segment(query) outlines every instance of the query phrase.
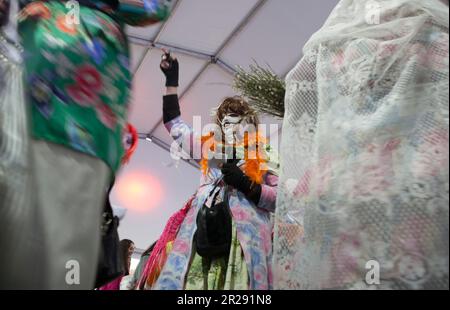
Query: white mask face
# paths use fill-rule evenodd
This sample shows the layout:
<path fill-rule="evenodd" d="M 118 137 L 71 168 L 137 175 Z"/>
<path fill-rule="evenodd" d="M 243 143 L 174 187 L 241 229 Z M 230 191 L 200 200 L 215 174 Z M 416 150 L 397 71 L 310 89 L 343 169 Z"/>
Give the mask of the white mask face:
<path fill-rule="evenodd" d="M 235 134 L 238 128 L 242 121 L 242 117 L 239 116 L 235 114 L 229 114 L 224 117 L 224 118 L 221 123 L 222 125 L 222 130 L 225 136 L 225 140 L 227 144 L 232 144 L 236 143 Z"/>

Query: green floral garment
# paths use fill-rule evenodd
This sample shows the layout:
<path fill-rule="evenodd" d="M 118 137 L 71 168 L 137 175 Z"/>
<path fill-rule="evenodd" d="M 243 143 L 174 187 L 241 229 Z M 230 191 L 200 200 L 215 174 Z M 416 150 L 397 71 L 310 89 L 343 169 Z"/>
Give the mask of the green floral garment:
<path fill-rule="evenodd" d="M 204 258 L 197 254 L 195 254 L 189 271 L 187 276 L 186 285 L 186 290 L 248 290 L 249 286 L 249 281 L 247 269 L 244 257 L 237 235 L 237 231 L 233 222 L 233 232 L 232 243 L 229 258 L 224 257 L 222 258 L 211 260 Z"/>
<path fill-rule="evenodd" d="M 133 11 L 130 4 L 124 6 L 125 11 L 106 11 L 103 5 L 101 10 L 90 6 L 80 6 L 80 24 L 72 24 L 66 16 L 68 11 L 63 1 L 33 1 L 23 9 L 20 19 L 20 31 L 25 51 L 24 57 L 29 99 L 31 104 L 32 130 L 35 139 L 41 139 L 60 144 L 101 159 L 115 171 L 119 168 L 124 151 L 122 139 L 127 117 L 131 79 L 128 42 L 123 30 L 125 22 L 131 23 L 133 19 L 137 25 L 155 22 L 167 17 L 169 11 L 154 8 L 161 1 L 151 1 L 153 7 L 138 7 Z M 155 15 L 148 14 L 150 9 L 155 9 Z"/>

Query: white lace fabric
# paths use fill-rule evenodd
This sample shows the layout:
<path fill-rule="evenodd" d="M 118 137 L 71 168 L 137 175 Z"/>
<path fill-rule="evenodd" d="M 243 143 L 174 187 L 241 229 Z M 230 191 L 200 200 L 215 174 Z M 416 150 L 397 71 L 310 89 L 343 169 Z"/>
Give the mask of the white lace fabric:
<path fill-rule="evenodd" d="M 322 27 L 305 46 L 303 58 L 287 77 L 286 111 L 280 157 L 281 167 L 274 247 L 274 277 L 276 289 L 448 289 L 449 257 L 449 63 L 448 6 L 437 0 L 420 1 L 392 0 L 388 1 L 342 0 Z M 373 261 L 380 266 L 380 280 L 368 277 Z M 370 18 L 374 12 L 367 12 L 375 2 L 378 6 L 379 20 Z"/>

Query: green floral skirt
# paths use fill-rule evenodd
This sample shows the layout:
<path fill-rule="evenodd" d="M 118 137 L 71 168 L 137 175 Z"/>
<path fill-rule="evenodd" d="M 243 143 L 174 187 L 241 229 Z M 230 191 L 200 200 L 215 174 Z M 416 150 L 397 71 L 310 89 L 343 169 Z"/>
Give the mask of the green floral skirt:
<path fill-rule="evenodd" d="M 203 258 L 199 255 L 195 253 L 187 276 L 185 288 L 187 290 L 248 290 L 249 284 L 249 278 L 243 252 L 237 237 L 237 231 L 233 222 L 233 232 L 232 243 L 229 257 L 225 257 L 211 260 L 212 259 Z"/>

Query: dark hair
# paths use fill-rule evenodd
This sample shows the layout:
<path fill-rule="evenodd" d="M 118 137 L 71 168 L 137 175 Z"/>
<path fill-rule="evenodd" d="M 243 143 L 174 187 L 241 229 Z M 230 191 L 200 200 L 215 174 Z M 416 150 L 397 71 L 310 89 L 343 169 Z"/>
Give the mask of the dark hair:
<path fill-rule="evenodd" d="M 119 0 L 101 0 L 104 2 L 109 5 L 112 9 L 116 10 L 119 6 Z"/>
<path fill-rule="evenodd" d="M 153 244 L 142 253 L 141 257 L 145 256 L 150 255 L 156 245 L 157 241 L 156 240 Z"/>
<path fill-rule="evenodd" d="M 233 97 L 228 97 L 223 100 L 222 104 L 218 108 L 215 121 L 217 125 L 221 126 L 221 122 L 226 115 L 229 114 L 234 113 L 239 115 L 246 119 L 249 124 L 253 124 L 256 128 L 259 123 L 259 119 L 257 114 L 255 110 L 251 108 L 247 101 L 246 101 L 241 97 L 235 96 Z"/>
<path fill-rule="evenodd" d="M 0 27 L 1 27 L 7 24 L 9 19 L 9 14 L 10 4 L 9 0 L 5 2 L 3 2 L 4 7 L 2 8 L 4 9 L 0 8 Z"/>
<path fill-rule="evenodd" d="M 130 274 L 130 262 L 128 259 L 128 253 L 131 246 L 134 245 L 134 242 L 128 239 L 124 239 L 120 241 L 120 251 L 121 253 L 124 270 L 124 275 L 126 276 Z"/>

